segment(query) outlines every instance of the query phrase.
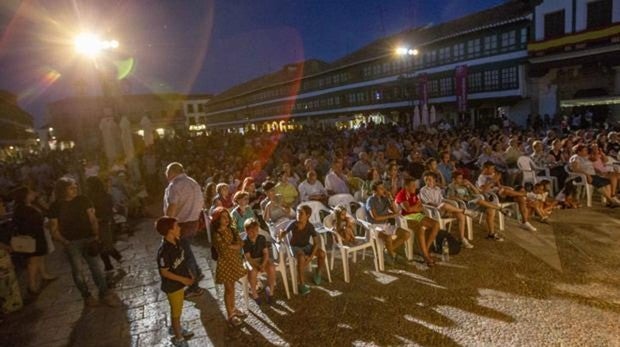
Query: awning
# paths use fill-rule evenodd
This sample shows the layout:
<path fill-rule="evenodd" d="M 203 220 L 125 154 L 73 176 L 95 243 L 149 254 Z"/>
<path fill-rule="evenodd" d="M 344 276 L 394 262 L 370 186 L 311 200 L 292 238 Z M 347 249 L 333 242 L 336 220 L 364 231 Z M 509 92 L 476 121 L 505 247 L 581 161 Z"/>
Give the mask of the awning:
<path fill-rule="evenodd" d="M 612 105 L 620 105 L 620 96 L 601 96 L 603 97 L 584 98 L 564 100 L 560 101 L 560 108 L 566 108 L 582 106 L 589 106 Z"/>

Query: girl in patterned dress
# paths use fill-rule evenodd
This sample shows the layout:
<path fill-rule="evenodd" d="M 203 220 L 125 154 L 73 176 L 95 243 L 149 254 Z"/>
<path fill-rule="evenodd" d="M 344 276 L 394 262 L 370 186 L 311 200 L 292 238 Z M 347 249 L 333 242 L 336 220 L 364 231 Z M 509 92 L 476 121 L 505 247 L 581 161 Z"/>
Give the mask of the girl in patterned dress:
<path fill-rule="evenodd" d="M 218 255 L 215 283 L 224 284 L 224 298 L 229 324 L 235 327 L 241 325 L 242 320 L 248 316 L 235 308 L 235 282 L 246 275 L 246 270 L 243 265 L 241 251 L 243 243 L 237 232 L 231 225 L 231 218 L 227 210 L 223 207 L 218 207 L 213 211 L 212 220 L 213 243 Z"/>

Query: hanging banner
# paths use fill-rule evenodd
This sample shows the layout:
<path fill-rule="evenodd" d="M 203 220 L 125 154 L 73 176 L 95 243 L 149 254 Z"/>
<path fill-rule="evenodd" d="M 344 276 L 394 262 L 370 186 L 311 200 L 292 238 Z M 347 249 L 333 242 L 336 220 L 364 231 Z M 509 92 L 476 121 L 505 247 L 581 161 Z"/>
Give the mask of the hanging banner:
<path fill-rule="evenodd" d="M 458 112 L 467 112 L 467 85 L 468 69 L 467 65 L 462 65 L 455 68 L 455 90 L 457 106 Z"/>
<path fill-rule="evenodd" d="M 427 105 L 428 103 L 428 75 L 426 74 L 420 74 L 418 78 L 418 94 L 420 105 Z"/>

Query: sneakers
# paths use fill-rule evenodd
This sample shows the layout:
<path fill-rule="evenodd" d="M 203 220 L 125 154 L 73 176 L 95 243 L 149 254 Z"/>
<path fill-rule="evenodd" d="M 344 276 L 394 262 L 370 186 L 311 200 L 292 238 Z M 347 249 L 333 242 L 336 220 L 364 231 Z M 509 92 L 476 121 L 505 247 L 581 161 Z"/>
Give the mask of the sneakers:
<path fill-rule="evenodd" d="M 321 277 L 320 271 L 316 270 L 318 271 L 315 271 L 313 276 L 313 280 L 316 285 L 320 285 L 321 283 L 322 278 Z"/>
<path fill-rule="evenodd" d="M 487 235 L 486 239 L 494 241 L 502 242 L 505 240 L 497 233 L 492 233 Z"/>
<path fill-rule="evenodd" d="M 191 290 L 193 289 L 186 289 L 184 295 L 185 299 L 187 299 L 197 297 L 203 295 L 205 291 L 203 288 L 198 287 L 198 288 Z"/>
<path fill-rule="evenodd" d="M 182 330 L 181 335 L 182 335 L 184 339 L 189 339 L 194 336 L 194 333 L 191 331 L 184 328 L 182 328 Z M 174 335 L 174 331 L 172 326 L 170 326 L 168 330 L 169 335 Z"/>
<path fill-rule="evenodd" d="M 615 208 L 620 207 L 620 204 L 617 202 L 613 200 L 612 201 L 607 203 L 605 206 L 609 208 Z"/>
<path fill-rule="evenodd" d="M 465 238 L 464 238 L 462 239 L 461 240 L 461 245 L 466 248 L 471 249 L 475 247 Z"/>
<path fill-rule="evenodd" d="M 99 303 L 97 299 L 90 295 L 85 298 L 84 299 L 84 303 L 86 307 L 94 307 L 99 306 Z"/>
<path fill-rule="evenodd" d="M 479 217 L 479 212 L 474 210 L 469 209 L 465 209 L 464 212 L 465 215 L 471 217 L 473 219 L 475 219 Z"/>
<path fill-rule="evenodd" d="M 521 228 L 534 232 L 538 230 L 533 226 L 533 225 L 528 222 L 523 222 L 525 223 L 521 223 Z"/>
<path fill-rule="evenodd" d="M 303 284 L 299 286 L 299 293 L 304 296 L 310 293 L 310 289 L 307 285 Z"/>
<path fill-rule="evenodd" d="M 112 307 L 118 307 L 122 305 L 122 303 L 119 297 L 113 292 L 112 291 L 108 291 L 101 299 L 102 302 L 106 305 Z"/>
<path fill-rule="evenodd" d="M 176 339 L 174 336 L 171 340 L 171 343 L 176 347 L 187 347 L 189 346 L 187 340 L 184 338 Z"/>

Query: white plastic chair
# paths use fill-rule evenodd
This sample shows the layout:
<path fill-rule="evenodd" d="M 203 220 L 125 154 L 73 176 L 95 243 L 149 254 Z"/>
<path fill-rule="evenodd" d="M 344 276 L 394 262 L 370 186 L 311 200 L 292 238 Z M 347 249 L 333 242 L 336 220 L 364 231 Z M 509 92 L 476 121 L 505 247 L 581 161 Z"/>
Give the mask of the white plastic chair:
<path fill-rule="evenodd" d="M 385 244 L 383 239 L 378 236 L 382 229 L 383 225 L 377 224 L 373 224 L 368 221 L 366 210 L 364 206 L 357 209 L 355 214 L 357 221 L 369 231 L 372 238 L 375 243 L 376 254 L 378 263 L 379 271 L 385 271 L 385 266 L 384 254 Z M 405 250 L 406 254 L 413 254 L 413 250 L 412 243 L 408 242 L 405 242 Z M 395 238 L 396 234 L 391 236 Z"/>
<path fill-rule="evenodd" d="M 549 168 L 545 168 L 537 167 L 533 161 L 530 156 L 522 156 L 518 158 L 517 165 L 522 174 L 522 185 L 525 185 L 527 183 L 535 184 L 543 180 L 549 180 L 552 184 L 552 188 L 551 195 L 554 196 L 554 192 L 557 192 L 558 186 L 557 179 L 555 176 L 551 176 L 550 173 Z M 545 171 L 545 175 L 539 175 L 535 174 L 539 171 Z"/>
<path fill-rule="evenodd" d="M 297 272 L 297 260 L 293 252 L 291 247 L 290 242 L 291 233 L 287 233 L 285 238 L 282 241 L 282 246 L 285 247 L 285 252 L 288 259 L 287 263 L 288 263 L 291 278 L 293 293 L 298 295 Z M 323 251 L 325 253 L 326 269 L 328 280 L 328 282 L 332 282 L 330 269 L 327 263 L 327 254 L 325 242 L 324 238 L 319 232 L 319 239 L 321 244 L 319 246 Z M 312 272 L 313 263 L 310 263 L 308 266 Z M 324 234 L 328 229 L 324 229 Z M 313 242 L 312 238 L 309 242 Z M 318 267 L 318 262 L 316 266 Z M 285 226 L 288 227 L 288 224 Z"/>
<path fill-rule="evenodd" d="M 206 228 L 206 232 L 209 244 L 212 244 L 211 235 L 211 219 L 208 212 L 210 211 L 207 209 L 203 209 L 202 213 L 202 217 L 203 216 Z"/>
<path fill-rule="evenodd" d="M 302 206 L 308 206 L 313 210 L 310 216 L 309 221 L 315 228 L 316 231 L 320 233 L 324 232 L 324 228 L 321 216 L 321 212 L 331 213 L 331 210 L 322 203 L 318 201 L 307 201 L 299 204 L 297 207 L 298 208 Z"/>
<path fill-rule="evenodd" d="M 494 193 L 486 193 L 492 198 L 488 200 L 503 209 L 508 208 L 513 209 L 516 217 L 519 212 L 519 208 L 517 203 L 513 202 L 500 202 L 498 195 Z M 497 213 L 498 217 L 499 225 L 499 230 L 504 232 L 505 228 L 505 217 L 503 213 Z M 479 224 L 482 224 L 482 219 L 486 212 L 483 212 L 480 216 L 479 220 Z"/>
<path fill-rule="evenodd" d="M 567 181 L 573 179 L 573 185 L 580 187 L 586 192 L 586 206 L 591 208 L 592 204 L 592 198 L 594 187 L 587 182 L 587 178 L 585 174 L 579 173 L 574 172 L 571 170 L 569 165 L 565 165 L 565 170 L 568 175 Z"/>
<path fill-rule="evenodd" d="M 286 253 L 285 249 L 282 247 L 281 243 L 277 241 L 277 238 L 273 238 L 271 234 L 265 230 L 259 229 L 259 234 L 263 235 L 271 245 L 272 257 L 275 267 L 276 271 L 280 273 L 282 278 L 282 283 L 284 287 L 286 293 L 287 299 L 290 299 L 290 294 L 288 282 L 287 269 L 286 267 L 289 260 Z"/>
<path fill-rule="evenodd" d="M 379 268 L 376 249 L 370 230 L 367 230 L 365 235 L 362 237 L 356 237 L 356 240 L 360 242 L 353 246 L 343 244 L 342 238 L 334 229 L 334 215 L 327 215 L 323 222 L 326 228 L 331 231 L 334 238 L 334 241 L 332 245 L 331 260 L 330 265 L 332 270 L 333 270 L 335 259 L 336 248 L 339 249 L 342 261 L 344 277 L 346 283 L 350 282 L 349 254 L 353 253 L 353 261 L 355 264 L 357 251 L 363 251 L 364 256 L 367 248 L 371 248 L 374 256 L 374 260 L 375 270 L 379 272 Z M 359 225 L 363 227 L 360 223 Z"/>
<path fill-rule="evenodd" d="M 407 240 L 405 248 L 407 260 L 412 261 L 414 256 L 414 245 L 416 236 L 416 232 L 414 230 L 410 229 L 407 221 L 403 216 L 399 216 L 399 218 L 397 218 L 397 226 L 405 230 L 409 231 L 411 237 Z"/>
<path fill-rule="evenodd" d="M 425 204 L 423 204 L 423 209 L 424 207 L 425 214 L 439 223 L 440 229 L 444 229 L 450 231 L 451 226 L 452 222 L 456 221 L 456 218 L 448 217 L 443 217 L 440 210 L 437 207 Z"/>
<path fill-rule="evenodd" d="M 473 240 L 473 221 L 471 217 L 466 215 L 465 216 L 467 235 L 468 240 Z M 464 200 L 457 199 L 444 199 L 444 201 L 462 209 L 467 209 L 468 207 Z"/>
<path fill-rule="evenodd" d="M 339 205 L 345 205 L 347 209 L 348 212 L 351 213 L 351 203 L 356 201 L 352 194 L 342 193 L 344 194 L 336 194 L 329 197 L 328 202 L 328 206 L 332 208 L 334 208 Z"/>

